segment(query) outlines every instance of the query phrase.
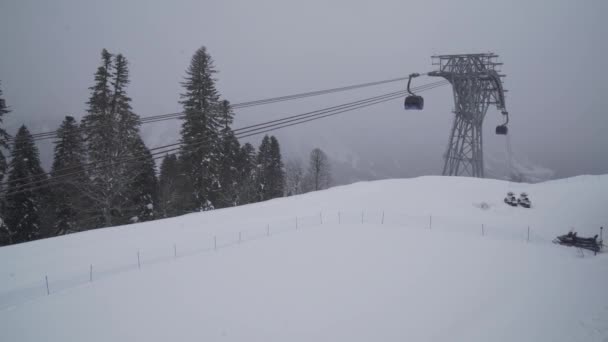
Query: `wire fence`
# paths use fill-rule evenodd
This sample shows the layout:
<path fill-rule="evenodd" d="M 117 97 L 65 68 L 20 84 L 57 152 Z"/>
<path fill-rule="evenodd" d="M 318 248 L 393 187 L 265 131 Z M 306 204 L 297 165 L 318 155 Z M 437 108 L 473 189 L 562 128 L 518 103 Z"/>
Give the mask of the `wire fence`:
<path fill-rule="evenodd" d="M 243 230 L 228 229 L 219 234 L 211 235 L 201 239 L 182 235 L 172 243 L 163 240 L 152 242 L 142 238 L 142 244 L 136 248 L 112 248 L 111 252 L 100 257 L 91 257 L 91 262 L 82 268 L 83 263 L 69 263 L 62 265 L 60 275 L 52 272 L 39 275 L 39 280 L 15 285 L 0 292 L 0 311 L 37 298 L 61 292 L 125 272 L 134 271 L 144 267 L 186 257 L 207 253 L 213 253 L 225 248 L 298 230 L 325 225 L 383 225 L 388 227 L 414 229 L 426 229 L 453 234 L 466 234 L 494 238 L 520 241 L 539 244 L 550 244 L 555 237 L 556 232 L 567 232 L 571 227 L 564 225 L 560 227 L 543 227 L 539 224 L 523 225 L 519 222 L 509 222 L 507 218 L 499 223 L 489 220 L 472 219 L 468 217 L 424 215 L 411 215 L 400 212 L 377 210 L 322 212 L 312 215 L 295 217 L 257 225 Z M 576 225 L 577 230 L 584 234 L 597 233 L 600 226 L 608 226 L 608 224 L 595 222 Z M 82 255 L 72 255 L 80 260 L 87 259 Z"/>

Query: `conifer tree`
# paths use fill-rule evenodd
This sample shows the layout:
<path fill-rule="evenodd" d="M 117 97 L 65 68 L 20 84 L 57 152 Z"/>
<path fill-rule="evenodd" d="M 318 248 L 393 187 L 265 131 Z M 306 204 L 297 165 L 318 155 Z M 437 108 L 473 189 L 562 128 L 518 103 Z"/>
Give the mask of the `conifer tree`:
<path fill-rule="evenodd" d="M 271 185 L 270 187 L 271 180 L 269 179 L 270 175 L 271 158 L 270 145 L 270 139 L 268 135 L 265 135 L 258 149 L 256 164 L 256 170 L 255 177 L 257 192 L 257 201 L 263 201 L 271 198 L 269 194 Z"/>
<path fill-rule="evenodd" d="M 181 213 L 180 208 L 181 208 L 178 195 L 179 173 L 180 171 L 177 156 L 174 154 L 167 154 L 163 159 L 160 169 L 159 186 L 159 212 L 161 217 L 171 217 L 179 215 Z"/>
<path fill-rule="evenodd" d="M 74 118 L 67 115 L 57 131 L 57 139 L 55 143 L 54 158 L 51 171 L 51 177 L 55 178 L 59 177 L 58 182 L 51 186 L 51 196 L 50 209 L 52 220 L 51 235 L 61 235 L 86 229 L 82 221 L 83 211 L 89 210 L 86 199 L 81 195 L 80 190 L 86 183 L 86 176 L 84 168 L 85 153 L 83 140 L 78 124 Z"/>
<path fill-rule="evenodd" d="M 236 167 L 238 174 L 238 204 L 244 204 L 253 203 L 259 201 L 257 182 L 257 163 L 256 161 L 257 157 L 255 149 L 250 143 L 245 143 L 240 150 L 239 156 L 237 160 Z"/>
<path fill-rule="evenodd" d="M 8 140 L 10 137 L 6 131 L 2 126 L 3 119 L 4 115 L 9 113 L 10 111 L 2 95 L 2 90 L 0 86 L 0 185 L 3 180 L 6 174 L 7 168 L 6 158 L 5 158 L 3 149 L 8 149 Z M 5 223 L 5 209 L 4 211 L 5 204 L 4 197 L 0 195 L 0 245 L 5 244 L 10 242 L 10 232 L 7 227 Z M 0 186 L 0 190 L 2 190 L 1 184 Z"/>
<path fill-rule="evenodd" d="M 184 201 L 187 210 L 209 210 L 214 208 L 218 195 L 220 182 L 218 175 L 219 160 L 218 151 L 218 141 L 220 125 L 220 114 L 218 108 L 219 96 L 215 86 L 215 80 L 212 76 L 216 73 L 212 58 L 207 52 L 205 47 L 201 47 L 193 56 L 186 72 L 186 76 L 182 85 L 185 91 L 181 96 L 181 101 L 184 111 L 184 120 L 181 131 L 182 143 L 180 154 L 180 163 L 184 172 L 188 186 L 184 190 L 186 191 Z"/>
<path fill-rule="evenodd" d="M 269 198 L 273 198 L 282 197 L 284 193 L 284 184 L 285 184 L 283 164 L 278 140 L 273 136 L 271 136 L 270 141 L 270 163 L 268 171 L 268 194 Z"/>
<path fill-rule="evenodd" d="M 129 222 L 141 222 L 155 219 L 156 206 L 158 201 L 158 192 L 156 174 L 156 164 L 150 151 L 145 145 L 142 139 L 138 137 L 133 150 L 138 159 L 131 164 L 132 169 L 131 173 L 135 175 L 133 181 L 130 185 L 129 193 L 131 197 L 131 203 L 129 207 Z"/>
<path fill-rule="evenodd" d="M 32 136 L 26 127 L 22 126 L 15 137 L 11 155 L 11 162 L 9 167 L 6 203 L 6 224 L 12 239 L 11 243 L 16 243 L 34 240 L 40 236 L 41 226 L 40 214 L 43 209 L 45 197 L 45 191 L 38 188 L 46 178 L 44 171 L 40 165 L 39 153 Z"/>
<path fill-rule="evenodd" d="M 129 216 L 128 208 L 132 203 L 132 197 L 129 193 L 131 183 L 138 177 L 138 170 L 127 163 L 119 162 L 137 155 L 140 119 L 132 110 L 130 104 L 131 99 L 126 95 L 126 88 L 129 82 L 127 60 L 120 54 L 114 58 L 105 48 L 102 52 L 102 62 L 95 75 L 95 85 L 90 88 L 91 96 L 88 102 L 88 113 L 83 119 L 82 125 L 86 146 L 87 157 L 89 162 L 95 163 L 96 167 L 89 172 L 89 180 L 86 186 L 81 189 L 88 199 L 93 202 L 93 207 L 98 210 L 92 218 L 98 226 L 111 226 L 118 223 L 128 222 Z"/>
<path fill-rule="evenodd" d="M 240 145 L 230 126 L 232 123 L 234 115 L 228 101 L 225 100 L 220 103 L 219 109 L 220 113 L 220 122 L 221 128 L 219 158 L 219 178 L 220 190 L 217 207 L 225 207 L 234 206 L 239 204 L 239 197 L 238 184 L 239 172 L 236 166 L 240 155 Z"/>

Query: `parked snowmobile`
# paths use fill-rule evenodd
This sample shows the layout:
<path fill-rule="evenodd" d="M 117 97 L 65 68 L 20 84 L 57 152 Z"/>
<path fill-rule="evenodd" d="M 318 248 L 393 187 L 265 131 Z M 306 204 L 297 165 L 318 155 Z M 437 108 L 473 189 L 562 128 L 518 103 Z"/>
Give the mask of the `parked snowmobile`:
<path fill-rule="evenodd" d="M 531 203 L 526 193 L 525 192 L 520 194 L 520 198 L 517 200 L 517 204 L 525 208 L 529 208 L 531 207 Z"/>
<path fill-rule="evenodd" d="M 596 253 L 600 251 L 603 243 L 600 239 L 598 242 L 598 235 L 588 238 L 578 237 L 576 232 L 570 232 L 565 235 L 559 236 L 552 242 L 563 245 L 570 246 L 587 249 L 592 251 Z"/>
<path fill-rule="evenodd" d="M 513 192 L 508 192 L 506 197 L 504 198 L 504 202 L 509 205 L 512 206 L 517 206 L 518 204 L 517 200 L 514 195 Z"/>

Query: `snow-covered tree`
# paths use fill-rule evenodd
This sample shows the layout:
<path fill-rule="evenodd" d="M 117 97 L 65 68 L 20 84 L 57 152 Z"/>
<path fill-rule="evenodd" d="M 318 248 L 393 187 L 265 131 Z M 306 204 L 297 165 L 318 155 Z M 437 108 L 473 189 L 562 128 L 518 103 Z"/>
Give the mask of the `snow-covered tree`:
<path fill-rule="evenodd" d="M 178 189 L 179 191 L 180 172 L 178 160 L 177 156 L 174 154 L 167 154 L 163 159 L 160 169 L 159 184 L 159 212 L 161 217 L 172 217 L 181 214 L 181 206 L 179 202 Z"/>
<path fill-rule="evenodd" d="M 85 155 L 84 145 L 79 126 L 75 119 L 67 115 L 57 131 L 57 140 L 55 141 L 54 158 L 51 171 L 51 177 L 58 179 L 50 188 L 51 194 L 50 208 L 52 223 L 50 235 L 61 235 L 86 229 L 82 220 L 84 213 L 89 209 L 85 199 L 79 190 L 86 184 L 86 176 L 84 167 Z"/>
<path fill-rule="evenodd" d="M 22 126 L 15 137 L 11 155 L 11 161 L 9 166 L 6 202 L 5 224 L 8 228 L 11 243 L 16 243 L 34 240 L 39 237 L 41 229 L 41 219 L 40 214 L 45 206 L 46 191 L 40 187 L 46 176 L 40 164 L 39 153 L 32 136 L 26 127 Z"/>
<path fill-rule="evenodd" d="M 2 96 L 2 90 L 0 87 L 0 184 L 4 179 L 7 169 L 7 165 L 6 160 L 3 149 L 8 149 L 8 140 L 10 137 L 6 131 L 2 126 L 3 119 L 4 115 L 10 112 L 5 100 Z M 0 195 L 0 245 L 10 242 L 10 232 L 8 228 L 5 223 L 5 212 L 4 208 L 5 206 L 4 197 Z M 0 186 L 0 190 L 2 190 L 1 184 Z"/>
<path fill-rule="evenodd" d="M 238 203 L 241 204 L 253 203 L 259 201 L 257 181 L 257 171 L 256 164 L 257 157 L 255 149 L 250 143 L 246 143 L 240 148 L 239 158 L 237 159 L 236 168 L 238 172 Z"/>
<path fill-rule="evenodd" d="M 218 197 L 220 182 L 218 174 L 219 162 L 218 150 L 219 132 L 221 125 L 221 117 L 219 108 L 219 96 L 215 86 L 215 80 L 212 76 L 216 73 L 212 58 L 207 52 L 205 47 L 201 47 L 193 56 L 187 70 L 185 79 L 182 83 L 185 92 L 181 94 L 181 101 L 184 111 L 184 119 L 181 130 L 182 140 L 180 155 L 180 163 L 185 174 L 188 186 L 183 189 L 188 192 L 183 199 L 187 210 L 209 210 L 214 208 Z"/>
<path fill-rule="evenodd" d="M 258 151 L 257 160 L 256 171 L 258 187 L 258 196 L 259 200 L 266 200 L 283 196 L 284 175 L 283 164 L 281 158 L 280 147 L 277 139 L 273 136 L 269 137 L 267 134 L 263 139 Z"/>
<path fill-rule="evenodd" d="M 268 171 L 269 177 L 268 176 L 269 182 L 269 198 L 273 198 L 282 197 L 284 194 L 284 186 L 285 182 L 284 175 L 284 165 L 283 163 L 278 140 L 274 136 L 270 136 L 270 167 Z"/>
<path fill-rule="evenodd" d="M 225 207 L 234 206 L 239 204 L 238 184 L 239 176 L 239 170 L 236 168 L 239 161 L 241 151 L 239 141 L 235 136 L 230 126 L 233 120 L 234 115 L 228 101 L 224 100 L 220 104 L 219 108 L 220 112 L 220 121 L 221 129 L 219 149 L 219 173 L 220 189 L 217 207 Z"/>
<path fill-rule="evenodd" d="M 138 156 L 136 161 L 129 164 L 132 168 L 131 173 L 136 175 L 130 185 L 128 192 L 131 197 L 131 202 L 129 206 L 128 214 L 130 222 L 141 222 L 155 219 L 156 207 L 158 200 L 158 188 L 156 174 L 156 164 L 150 151 L 145 145 L 142 139 L 137 139 L 133 151 L 134 155 Z"/>
<path fill-rule="evenodd" d="M 7 105 L 5 100 L 2 96 L 2 90 L 0 87 L 0 182 L 3 181 L 4 177 L 6 173 L 7 165 L 5 156 L 2 149 L 8 149 L 8 141 L 10 137 L 6 130 L 2 126 L 4 115 L 9 113 L 10 111 Z"/>
<path fill-rule="evenodd" d="M 303 185 L 304 173 L 302 164 L 299 159 L 290 159 L 286 162 L 285 169 L 285 195 L 288 196 L 297 195 L 303 193 Z"/>
<path fill-rule="evenodd" d="M 137 153 L 136 147 L 140 139 L 139 134 L 140 119 L 132 110 L 130 104 L 131 99 L 126 95 L 126 88 L 129 82 L 127 61 L 125 57 L 119 54 L 114 58 L 105 48 L 102 52 L 102 62 L 95 75 L 95 85 L 90 88 L 91 94 L 88 104 L 88 113 L 83 119 L 81 126 L 83 130 L 88 161 L 94 163 L 95 167 L 89 169 L 87 186 L 81 189 L 85 195 L 93 204 L 97 211 L 92 218 L 98 226 L 109 226 L 128 222 L 129 216 L 128 210 L 133 198 L 129 192 L 131 184 L 138 176 L 137 168 L 124 161 L 133 159 Z"/>
<path fill-rule="evenodd" d="M 305 191 L 315 191 L 329 188 L 331 184 L 331 170 L 329 160 L 326 154 L 320 148 L 316 148 L 311 151 L 307 173 L 305 177 Z"/>

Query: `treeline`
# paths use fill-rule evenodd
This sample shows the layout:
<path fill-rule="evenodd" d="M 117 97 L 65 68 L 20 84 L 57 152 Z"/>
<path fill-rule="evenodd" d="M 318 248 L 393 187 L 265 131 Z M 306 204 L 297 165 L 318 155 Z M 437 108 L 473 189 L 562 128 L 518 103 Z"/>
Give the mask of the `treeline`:
<path fill-rule="evenodd" d="M 142 140 L 140 133 L 141 117 L 133 112 L 127 92 L 129 81 L 128 61 L 122 54 L 114 55 L 104 49 L 90 91 L 86 113 L 80 122 L 68 115 L 57 129 L 52 167 L 49 173 L 43 170 L 33 136 L 25 126 L 21 127 L 12 139 L 0 125 L 0 146 L 10 153 L 9 164 L 0 148 L 0 210 L 0 244 L 11 244 L 86 230 L 176 216 L 186 213 L 235 206 L 303 192 L 300 183 L 295 189 L 287 190 L 292 184 L 287 182 L 278 139 L 273 136 L 264 136 L 257 150 L 249 142 L 241 145 L 231 127 L 235 115 L 228 100 L 222 99 L 215 85 L 215 70 L 212 58 L 203 46 L 194 54 L 186 71 L 180 103 L 183 107 L 183 120 L 181 128 L 181 143 L 178 153 L 163 155 L 159 171 L 156 167 L 155 156 Z M 4 115 L 10 112 L 0 91 L 0 124 Z M 322 176 L 310 178 L 316 189 L 320 189 Z"/>

